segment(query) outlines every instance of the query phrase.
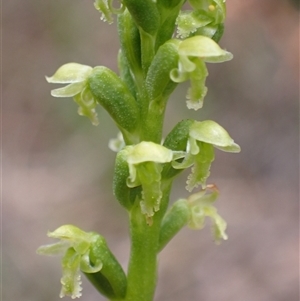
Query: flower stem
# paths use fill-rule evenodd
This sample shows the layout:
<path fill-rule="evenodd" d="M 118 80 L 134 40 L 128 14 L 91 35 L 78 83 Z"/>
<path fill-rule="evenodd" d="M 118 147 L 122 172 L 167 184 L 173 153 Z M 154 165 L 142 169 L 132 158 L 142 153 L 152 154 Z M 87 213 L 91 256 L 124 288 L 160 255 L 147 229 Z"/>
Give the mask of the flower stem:
<path fill-rule="evenodd" d="M 157 259 L 161 221 L 167 207 L 171 185 L 169 181 L 164 187 L 160 210 L 153 215 L 153 220 L 151 225 L 147 224 L 146 217 L 142 214 L 138 203 L 132 210 L 130 214 L 130 221 L 131 241 L 132 241 L 130 258 L 128 272 L 126 301 L 152 301 L 154 296 L 157 277 Z"/>

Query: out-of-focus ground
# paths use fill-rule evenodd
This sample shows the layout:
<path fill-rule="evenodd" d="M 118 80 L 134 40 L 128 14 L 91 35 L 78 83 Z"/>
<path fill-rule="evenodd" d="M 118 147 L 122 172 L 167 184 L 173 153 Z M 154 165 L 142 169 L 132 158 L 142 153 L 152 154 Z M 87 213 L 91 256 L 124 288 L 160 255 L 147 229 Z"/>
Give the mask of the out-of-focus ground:
<path fill-rule="evenodd" d="M 220 44 L 235 55 L 234 61 L 209 66 L 210 76 L 207 83 L 209 90 L 204 109 L 195 113 L 186 109 L 184 96 L 188 85 L 179 88 L 170 102 L 166 120 L 166 133 L 181 119 L 190 117 L 200 120 L 211 118 L 224 126 L 243 148 L 239 155 L 217 152 L 210 182 L 217 184 L 222 194 L 217 204 L 219 211 L 228 223 L 229 240 L 218 246 L 213 243 L 208 226 L 202 231 L 183 230 L 160 255 L 159 281 L 155 301 L 188 301 L 299 301 L 299 252 L 298 209 L 299 167 L 298 163 L 299 121 L 298 117 L 299 83 L 299 1 L 277 0 L 227 0 L 228 14 L 225 35 Z M 120 261 L 126 267 L 129 250 L 127 219 L 125 212 L 114 200 L 111 189 L 112 170 L 115 156 L 107 147 L 108 140 L 118 132 L 106 113 L 99 110 L 100 125 L 94 128 L 87 119 L 77 115 L 75 103 L 70 99 L 53 99 L 49 92 L 52 87 L 46 83 L 44 76 L 51 75 L 62 64 L 73 61 L 89 65 L 105 65 L 115 70 L 118 47 L 115 24 L 110 26 L 101 22 L 98 13 L 93 8 L 92 1 L 66 0 L 55 1 L 11 0 L 2 2 L 3 43 L 2 48 L 3 149 L 3 192 L 2 251 L 3 301 L 59 301 L 60 279 L 60 266 L 58 258 L 36 256 L 35 251 L 38 246 L 50 242 L 45 233 L 69 222 L 87 230 L 94 230 L 103 234 Z M 82 300 L 104 300 L 84 278 Z M 184 188 L 185 174 L 176 183 L 172 200 L 188 195 Z"/>

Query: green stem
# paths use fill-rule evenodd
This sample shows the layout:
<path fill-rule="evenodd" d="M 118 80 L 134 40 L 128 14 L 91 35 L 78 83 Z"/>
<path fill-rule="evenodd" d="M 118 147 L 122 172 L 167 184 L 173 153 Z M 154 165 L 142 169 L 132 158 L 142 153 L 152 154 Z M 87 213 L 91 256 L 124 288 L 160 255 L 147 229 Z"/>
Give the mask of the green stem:
<path fill-rule="evenodd" d="M 141 212 L 139 202 L 137 204 L 131 211 L 130 215 L 131 247 L 131 254 L 129 264 L 127 282 L 127 292 L 125 300 L 128 301 L 152 301 L 154 296 L 156 286 L 157 274 L 157 259 L 161 221 L 167 208 L 171 186 L 170 182 L 164 185 L 160 210 L 153 215 L 153 221 L 152 225 L 148 225 L 145 217 Z"/>
<path fill-rule="evenodd" d="M 152 141 L 156 143 L 160 144 L 162 139 L 162 131 L 165 113 L 166 105 L 166 103 L 159 100 L 155 100 L 157 101 L 151 101 L 149 104 L 148 110 L 145 115 L 143 119 L 143 123 L 142 125 L 143 129 L 141 135 L 141 141 Z"/>

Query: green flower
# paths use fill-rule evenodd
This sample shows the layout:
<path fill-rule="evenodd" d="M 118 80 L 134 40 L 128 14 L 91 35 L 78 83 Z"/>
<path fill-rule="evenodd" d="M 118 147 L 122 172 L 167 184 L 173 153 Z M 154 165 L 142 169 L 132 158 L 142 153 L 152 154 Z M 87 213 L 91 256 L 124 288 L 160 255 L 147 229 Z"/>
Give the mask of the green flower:
<path fill-rule="evenodd" d="M 162 196 L 161 185 L 161 174 L 163 163 L 171 162 L 173 159 L 173 154 L 172 150 L 168 149 L 161 145 L 150 142 L 142 142 L 134 146 L 128 146 L 125 148 L 127 155 L 127 161 L 129 169 L 129 176 L 127 179 L 127 186 L 131 188 L 142 185 L 142 196 L 143 198 L 140 204 L 142 213 L 146 215 L 150 219 L 159 209 Z"/>
<path fill-rule="evenodd" d="M 55 89 L 51 91 L 51 95 L 55 97 L 73 97 L 75 102 L 79 105 L 78 113 L 79 115 L 88 117 L 94 125 L 98 125 L 99 123 L 97 118 L 97 114 L 95 110 L 97 103 L 89 89 L 87 82 L 88 78 L 91 74 L 93 70 L 93 68 L 89 66 L 83 65 L 76 63 L 67 63 L 59 68 L 52 77 L 46 77 L 46 79 L 49 83 L 68 84 L 68 85 L 62 88 Z"/>
<path fill-rule="evenodd" d="M 115 152 L 118 152 L 125 147 L 125 142 L 123 136 L 121 132 L 119 132 L 116 138 L 113 138 L 109 140 L 109 144 L 108 145 L 111 150 Z"/>
<path fill-rule="evenodd" d="M 207 185 L 206 189 L 204 189 L 197 193 L 190 196 L 187 200 L 188 205 L 190 209 L 190 215 L 188 223 L 188 226 L 193 229 L 202 229 L 205 225 L 205 221 L 206 217 L 210 217 L 213 223 L 212 230 L 213 230 L 213 234 L 217 243 L 222 239 L 226 240 L 229 238 L 225 232 L 227 225 L 225 220 L 217 213 L 217 209 L 212 205 L 218 197 L 219 193 L 215 185 Z"/>
<path fill-rule="evenodd" d="M 37 253 L 41 255 L 63 255 L 62 260 L 62 274 L 61 282 L 62 286 L 60 294 L 60 298 L 69 295 L 72 299 L 81 297 L 81 281 L 80 270 L 86 273 L 95 273 L 100 271 L 103 265 L 103 263 L 98 259 L 91 262 L 90 255 L 90 249 L 100 236 L 98 234 L 85 232 L 78 228 L 72 225 L 64 225 L 52 232 L 48 232 L 48 237 L 60 239 L 60 242 L 39 247 Z"/>
<path fill-rule="evenodd" d="M 193 34 L 198 35 L 204 35 L 212 38 L 215 34 L 221 24 L 223 24 L 226 16 L 226 7 L 225 0 L 206 0 L 202 1 L 194 0 L 189 0 L 190 3 L 193 9 L 192 11 L 181 11 L 176 21 L 177 25 L 177 30 L 178 34 L 181 38 L 185 38 Z"/>
<path fill-rule="evenodd" d="M 210 174 L 210 166 L 214 159 L 214 147 L 226 152 L 231 152 L 235 153 L 240 152 L 240 148 L 229 135 L 225 129 L 215 122 L 210 120 L 199 122 L 195 122 L 190 126 L 189 133 L 189 137 L 187 145 L 187 154 L 182 162 L 173 161 L 172 166 L 176 169 L 184 169 L 192 166 L 192 172 L 189 176 L 187 182 L 187 190 L 191 191 L 200 184 L 201 184 L 204 189 L 206 185 L 206 181 Z"/>
<path fill-rule="evenodd" d="M 206 78 L 208 73 L 205 63 L 217 63 L 227 61 L 232 59 L 232 54 L 220 48 L 216 42 L 205 36 L 195 36 L 182 41 L 179 45 L 178 50 L 179 58 L 178 67 L 171 70 L 170 77 L 173 81 L 179 83 L 190 79 L 191 85 L 187 94 L 187 105 L 189 109 L 199 110 L 203 105 L 203 100 L 207 92 L 207 88 L 205 85 Z"/>

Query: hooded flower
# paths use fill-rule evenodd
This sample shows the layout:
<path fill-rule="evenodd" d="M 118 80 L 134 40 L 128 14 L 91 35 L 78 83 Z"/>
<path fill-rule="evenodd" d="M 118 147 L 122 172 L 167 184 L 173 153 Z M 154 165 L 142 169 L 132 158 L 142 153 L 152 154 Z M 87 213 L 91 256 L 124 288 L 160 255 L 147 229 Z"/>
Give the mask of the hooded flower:
<path fill-rule="evenodd" d="M 87 233 L 72 225 L 64 225 L 52 232 L 48 232 L 48 237 L 60 239 L 60 242 L 48 245 L 45 245 L 38 248 L 37 253 L 43 255 L 63 255 L 62 260 L 62 274 L 61 282 L 62 286 L 60 294 L 60 298 L 67 295 L 72 297 L 72 299 L 79 298 L 81 295 L 81 281 L 80 270 L 86 273 L 95 273 L 101 270 L 103 264 L 100 260 L 90 261 L 90 249 L 92 244 L 98 239 L 99 235 L 92 233 Z"/>
<path fill-rule="evenodd" d="M 188 205 L 190 209 L 190 217 L 188 222 L 188 226 L 193 229 L 202 229 L 205 225 L 205 221 L 206 217 L 210 217 L 213 223 L 212 229 L 216 242 L 218 242 L 222 239 L 227 240 L 228 238 L 225 232 L 227 225 L 225 220 L 217 213 L 217 209 L 212 205 L 218 197 L 219 193 L 215 185 L 207 185 L 207 188 L 202 190 L 199 192 L 190 196 L 187 200 Z"/>
<path fill-rule="evenodd" d="M 179 58 L 178 67 L 171 70 L 170 77 L 173 81 L 179 83 L 190 79 L 191 85 L 187 94 L 187 105 L 189 109 L 199 110 L 203 105 L 203 100 L 207 92 L 207 88 L 205 85 L 206 78 L 208 73 L 205 63 L 217 63 L 227 61 L 232 59 L 232 54 L 220 48 L 218 44 L 210 38 L 203 36 L 195 36 L 182 41 L 179 45 L 178 50 Z"/>
<path fill-rule="evenodd" d="M 142 213 L 149 217 L 149 218 L 153 216 L 155 212 L 159 210 L 160 203 L 162 195 L 161 186 L 161 178 L 162 164 L 173 161 L 173 154 L 172 150 L 168 149 L 161 145 L 150 142 L 142 142 L 134 146 L 127 146 L 127 161 L 129 169 L 129 176 L 127 179 L 127 186 L 131 188 L 142 185 L 142 193 L 143 199 L 140 204 Z"/>
<path fill-rule="evenodd" d="M 229 135 L 225 129 L 215 122 L 210 120 L 199 122 L 195 122 L 190 126 L 189 133 L 189 137 L 187 145 L 187 153 L 183 161 L 179 163 L 180 162 L 172 161 L 172 166 L 176 169 L 184 169 L 192 166 L 192 172 L 189 176 L 187 182 L 187 190 L 191 191 L 200 184 L 201 184 L 204 189 L 206 185 L 206 181 L 210 174 L 210 166 L 214 159 L 214 147 L 226 152 L 231 152 L 235 153 L 240 152 L 240 148 Z"/>
<path fill-rule="evenodd" d="M 88 117 L 94 125 L 98 125 L 97 112 L 96 114 L 95 108 L 97 104 L 87 84 L 87 80 L 93 69 L 92 67 L 75 63 L 67 63 L 59 68 L 52 77 L 46 77 L 46 79 L 49 83 L 68 84 L 68 85 L 62 88 L 55 89 L 51 91 L 51 95 L 55 97 L 73 97 L 74 101 L 79 105 L 78 113 L 79 115 Z"/>

